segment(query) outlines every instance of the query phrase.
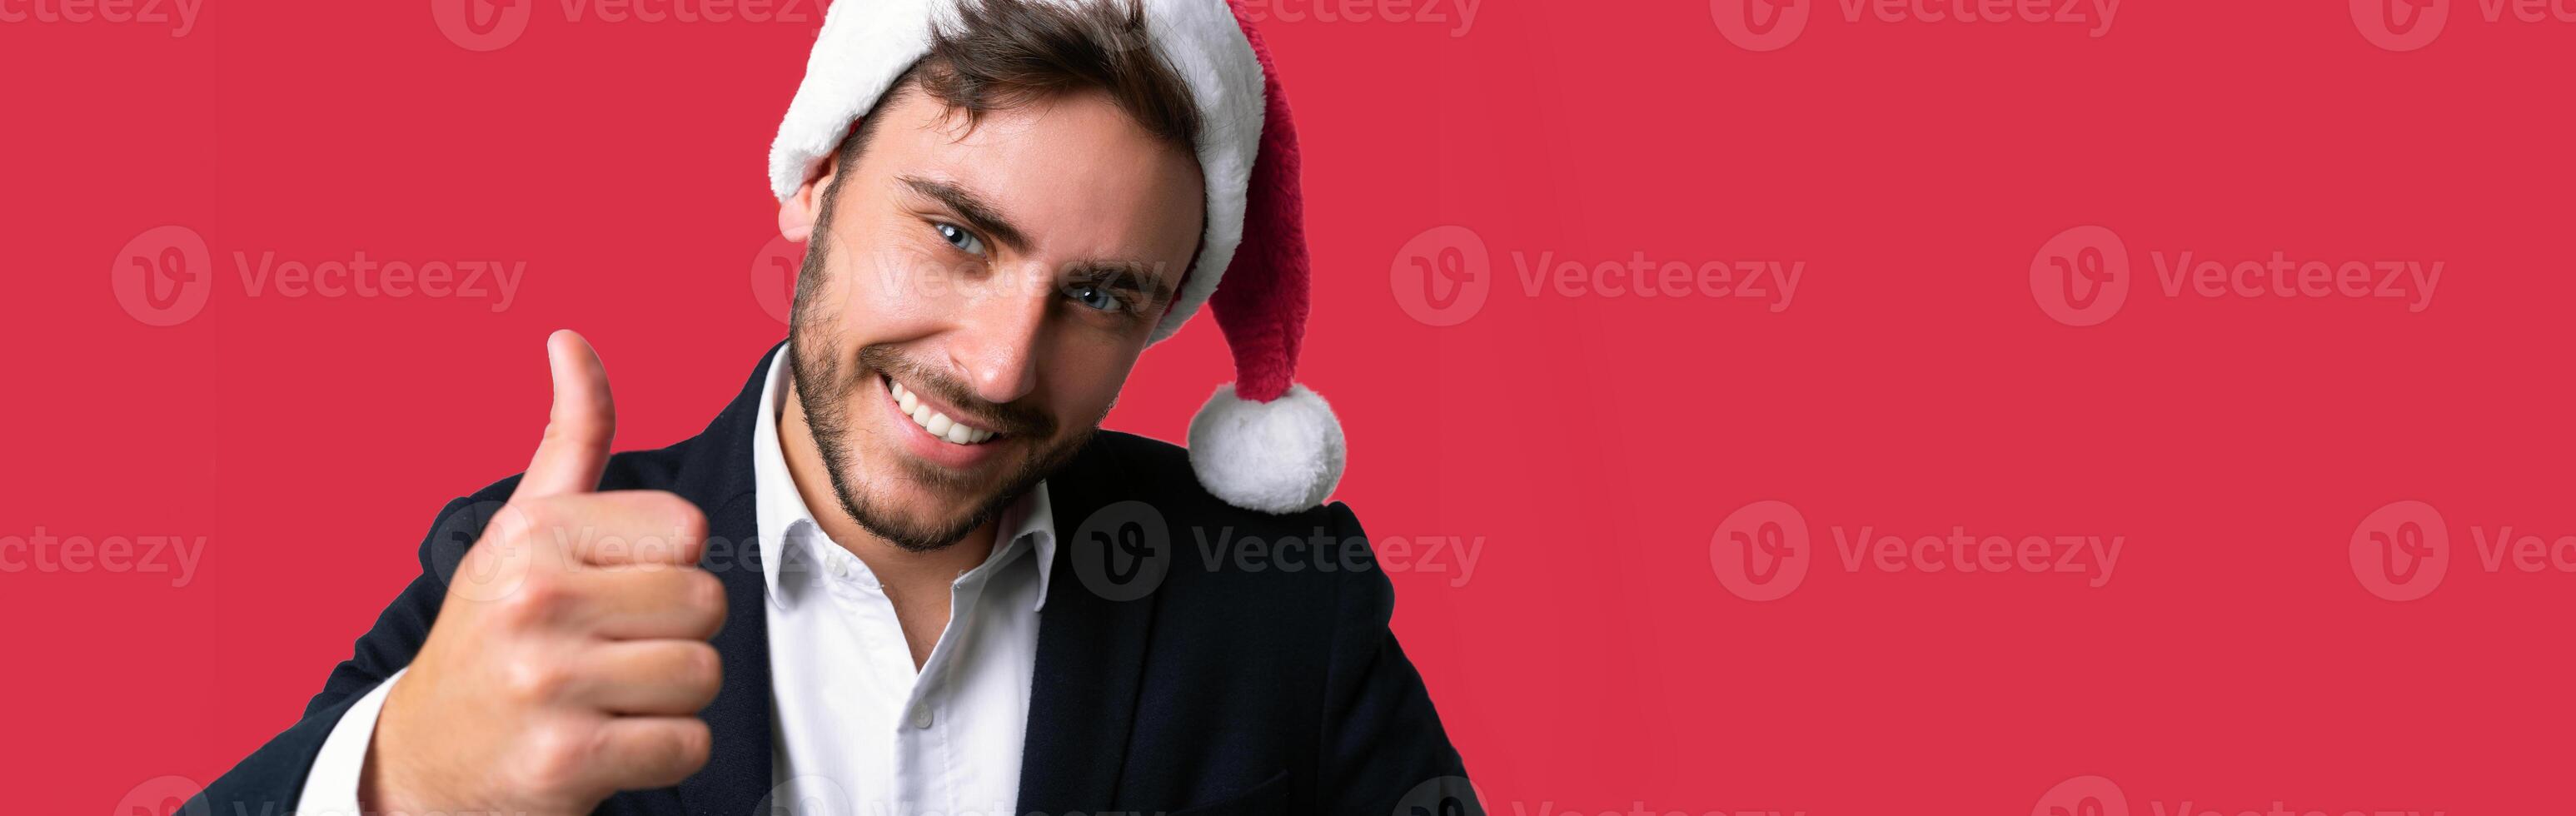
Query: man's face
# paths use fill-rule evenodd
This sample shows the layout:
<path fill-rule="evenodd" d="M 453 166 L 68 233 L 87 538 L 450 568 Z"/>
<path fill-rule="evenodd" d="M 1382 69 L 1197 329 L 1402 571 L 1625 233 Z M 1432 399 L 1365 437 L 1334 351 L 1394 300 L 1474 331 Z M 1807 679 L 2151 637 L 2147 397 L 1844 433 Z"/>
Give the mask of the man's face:
<path fill-rule="evenodd" d="M 843 507 L 868 531 L 912 550 L 944 547 L 991 520 L 1005 505 L 1071 457 L 1097 429 L 1174 294 L 1197 246 L 1202 224 L 1202 180 L 1194 156 L 1151 137 L 1102 93 L 1073 93 L 987 113 L 974 124 L 914 89 L 878 107 L 872 131 L 853 166 L 831 168 L 797 198 L 822 204 L 798 287 L 790 338 L 798 400 Z M 789 226 L 799 202 L 791 201 L 781 225 Z"/>

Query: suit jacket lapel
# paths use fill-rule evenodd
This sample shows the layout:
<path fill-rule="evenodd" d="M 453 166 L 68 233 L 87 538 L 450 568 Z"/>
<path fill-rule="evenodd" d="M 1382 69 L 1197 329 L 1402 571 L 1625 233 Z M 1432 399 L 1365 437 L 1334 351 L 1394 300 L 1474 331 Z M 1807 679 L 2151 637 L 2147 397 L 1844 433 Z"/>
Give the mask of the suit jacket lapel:
<path fill-rule="evenodd" d="M 1091 590 L 1073 566 L 1074 557 L 1103 557 L 1102 549 L 1074 540 L 1085 521 L 1101 508 L 1124 498 L 1131 481 L 1123 477 L 1115 454 L 1104 438 L 1096 437 L 1081 456 L 1047 481 L 1058 542 L 1040 625 L 1019 798 L 1021 812 L 1092 812 L 1112 807 L 1138 705 L 1141 674 L 1157 596 L 1115 602 Z"/>
<path fill-rule="evenodd" d="M 726 588 L 729 615 L 712 642 L 719 652 L 724 675 L 718 696 L 701 715 L 709 724 L 713 740 L 708 765 L 679 785 L 679 797 L 690 813 L 736 815 L 753 814 L 773 785 L 769 662 L 767 653 L 764 573 L 760 560 L 751 448 L 759 400 L 772 355 L 765 353 L 746 387 L 691 445 L 691 452 L 674 482 L 674 492 L 697 503 L 708 516 L 710 540 L 703 566 L 719 577 Z"/>

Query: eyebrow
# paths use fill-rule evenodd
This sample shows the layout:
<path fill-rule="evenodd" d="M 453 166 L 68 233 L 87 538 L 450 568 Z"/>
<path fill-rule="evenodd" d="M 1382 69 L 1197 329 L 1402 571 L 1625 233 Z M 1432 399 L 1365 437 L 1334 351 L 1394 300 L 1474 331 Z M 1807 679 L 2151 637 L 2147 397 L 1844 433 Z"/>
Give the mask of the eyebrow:
<path fill-rule="evenodd" d="M 1026 250 L 1026 237 L 999 212 L 999 208 L 969 190 L 952 183 L 906 175 L 898 180 L 917 193 L 937 201 L 956 213 L 973 227 L 1014 250 Z"/>
<path fill-rule="evenodd" d="M 954 183 L 906 175 L 897 179 L 918 194 L 935 200 L 956 213 L 971 226 L 1014 250 L 1027 250 L 1026 237 L 1002 215 L 997 207 L 970 191 Z M 1157 305 L 1171 302 L 1175 295 L 1174 287 L 1157 276 L 1143 273 L 1132 264 L 1108 262 L 1078 264 L 1071 272 L 1074 278 L 1146 295 Z"/>

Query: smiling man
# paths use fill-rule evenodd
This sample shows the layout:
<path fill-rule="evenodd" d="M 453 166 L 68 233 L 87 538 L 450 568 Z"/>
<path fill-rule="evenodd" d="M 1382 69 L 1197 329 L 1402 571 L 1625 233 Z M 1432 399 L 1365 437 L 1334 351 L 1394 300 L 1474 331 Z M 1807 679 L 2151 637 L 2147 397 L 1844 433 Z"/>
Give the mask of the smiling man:
<path fill-rule="evenodd" d="M 1271 539 L 1363 540 L 1345 505 L 1320 506 L 1340 476 L 1343 437 L 1321 398 L 1291 382 L 1307 303 L 1294 133 L 1265 49 L 1224 0 L 843 0 L 832 7 L 770 157 L 782 234 L 809 243 L 787 342 L 761 355 L 735 400 L 700 435 L 657 451 L 610 454 L 615 415 L 605 368 L 578 334 L 548 339 L 555 404 L 529 470 L 448 505 L 420 552 L 424 571 L 375 622 L 297 722 L 212 785 L 193 806 L 217 812 L 386 813 L 1478 813 L 1422 682 L 1388 631 L 1392 587 L 1363 548 L 1333 548 L 1297 571 L 1175 558 L 1192 533 Z M 1192 424 L 1189 449 L 1098 429 L 1140 355 L 1206 304 L 1236 353 L 1238 381 L 1217 391 Z"/>

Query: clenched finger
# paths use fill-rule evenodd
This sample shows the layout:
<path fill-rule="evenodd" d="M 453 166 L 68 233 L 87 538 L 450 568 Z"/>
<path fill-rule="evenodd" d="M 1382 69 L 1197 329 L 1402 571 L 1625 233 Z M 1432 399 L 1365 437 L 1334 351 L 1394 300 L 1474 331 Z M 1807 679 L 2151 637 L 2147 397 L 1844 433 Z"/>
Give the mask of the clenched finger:
<path fill-rule="evenodd" d="M 565 618 L 568 624 L 603 639 L 708 639 L 723 625 L 727 603 L 721 581 L 701 569 L 670 567 L 629 567 L 579 570 L 562 578 L 571 600 Z"/>

